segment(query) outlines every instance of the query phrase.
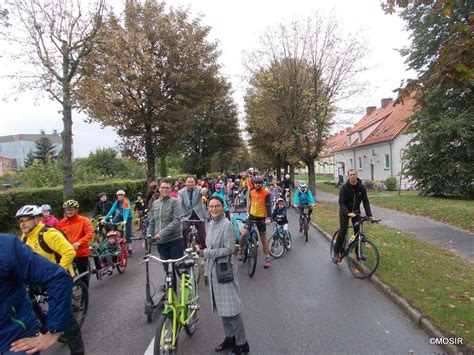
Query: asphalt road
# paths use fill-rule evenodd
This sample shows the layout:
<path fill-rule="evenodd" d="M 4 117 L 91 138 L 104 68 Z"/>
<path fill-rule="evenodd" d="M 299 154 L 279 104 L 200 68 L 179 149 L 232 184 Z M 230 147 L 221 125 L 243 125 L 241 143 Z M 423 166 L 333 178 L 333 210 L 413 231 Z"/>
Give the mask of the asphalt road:
<path fill-rule="evenodd" d="M 305 243 L 303 237 L 297 232 L 296 213 L 290 210 L 290 227 L 293 237 L 293 249 L 281 258 L 272 262 L 272 267 L 266 271 L 263 267 L 263 256 L 260 247 L 258 264 L 255 276 L 251 279 L 247 276 L 246 265 L 240 265 L 238 276 L 244 309 L 243 317 L 252 354 L 298 354 L 371 353 L 408 354 L 411 350 L 415 354 L 430 354 L 443 352 L 441 348 L 428 344 L 429 336 L 415 326 L 406 315 L 373 285 L 366 280 L 358 280 L 352 277 L 345 263 L 337 266 L 329 260 L 329 244 L 314 229 L 310 231 L 309 243 Z M 130 259 L 126 272 L 122 275 L 115 274 L 100 281 L 91 280 L 89 315 L 83 327 L 83 333 L 87 354 L 144 354 L 153 339 L 158 312 L 155 312 L 154 322 L 148 325 L 143 310 L 145 275 L 144 266 L 139 264 L 143 251 L 138 252 L 139 243 L 135 242 L 136 254 Z M 215 346 L 223 340 L 224 334 L 220 318 L 211 311 L 209 291 L 201 282 L 200 289 L 201 308 L 195 335 L 190 338 L 182 331 L 179 337 L 179 354 L 211 354 Z M 152 272 L 156 285 L 162 285 L 164 273 L 160 265 L 153 265 Z M 58 344 L 46 354 L 68 354 L 67 346 Z"/>

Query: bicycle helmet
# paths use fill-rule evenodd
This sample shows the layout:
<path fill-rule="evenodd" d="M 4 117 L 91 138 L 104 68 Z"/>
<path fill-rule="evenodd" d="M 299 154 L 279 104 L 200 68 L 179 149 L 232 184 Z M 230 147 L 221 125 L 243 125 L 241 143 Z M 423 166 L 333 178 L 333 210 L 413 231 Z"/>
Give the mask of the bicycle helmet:
<path fill-rule="evenodd" d="M 150 182 L 150 189 L 154 190 L 155 189 L 157 188 L 157 184 L 154 180 Z"/>
<path fill-rule="evenodd" d="M 253 178 L 253 182 L 256 183 L 263 183 L 263 178 L 260 176 L 256 176 Z"/>
<path fill-rule="evenodd" d="M 285 177 L 285 179 L 290 179 L 290 175 L 288 174 L 286 174 Z"/>
<path fill-rule="evenodd" d="M 51 211 L 51 206 L 47 204 L 44 204 L 40 207 L 42 211 Z"/>
<path fill-rule="evenodd" d="M 76 201 L 71 199 L 66 201 L 65 201 L 63 205 L 63 208 L 79 208 L 79 203 Z"/>
<path fill-rule="evenodd" d="M 102 196 L 106 196 L 108 195 L 104 192 L 101 192 L 98 196 L 100 199 Z"/>
<path fill-rule="evenodd" d="M 139 192 L 138 194 L 137 192 L 136 198 L 141 197 L 143 196 L 141 192 Z"/>
<path fill-rule="evenodd" d="M 109 231 L 106 236 L 107 238 L 112 237 L 113 237 L 117 238 L 118 236 L 118 235 L 117 231 L 113 230 L 114 231 Z"/>
<path fill-rule="evenodd" d="M 285 202 L 285 200 L 284 199 L 280 197 L 280 199 L 279 197 L 276 201 L 276 205 L 277 204 L 280 202 Z"/>
<path fill-rule="evenodd" d="M 23 217 L 32 217 L 41 216 L 42 214 L 42 209 L 35 205 L 25 205 L 18 210 L 15 216 L 16 219 Z"/>
<path fill-rule="evenodd" d="M 298 184 L 300 187 L 307 187 L 306 181 L 302 180 L 300 180 Z"/>
<path fill-rule="evenodd" d="M 123 190 L 118 190 L 116 193 L 117 197 L 119 195 L 126 195 L 125 191 Z"/>

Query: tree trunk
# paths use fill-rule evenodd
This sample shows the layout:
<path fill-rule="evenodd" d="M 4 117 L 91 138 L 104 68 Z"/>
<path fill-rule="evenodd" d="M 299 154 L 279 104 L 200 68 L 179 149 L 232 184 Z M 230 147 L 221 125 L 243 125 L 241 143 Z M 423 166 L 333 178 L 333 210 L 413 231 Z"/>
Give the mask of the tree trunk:
<path fill-rule="evenodd" d="M 281 167 L 282 166 L 278 165 L 276 171 L 276 178 L 277 182 L 281 182 L 282 181 L 281 172 Z"/>
<path fill-rule="evenodd" d="M 308 172 L 308 181 L 309 187 L 314 196 L 316 197 L 316 189 L 315 170 L 315 163 L 314 165 L 315 159 L 311 159 L 307 161 L 305 161 L 306 166 L 307 164 Z"/>
<path fill-rule="evenodd" d="M 155 152 L 153 148 L 152 129 L 152 127 L 150 123 L 146 123 L 145 126 L 145 145 L 146 161 L 147 179 L 149 184 L 152 181 L 155 176 L 155 163 L 156 159 Z"/>
<path fill-rule="evenodd" d="M 290 165 L 289 171 L 290 177 L 291 180 L 295 182 L 295 169 L 293 165 Z"/>
<path fill-rule="evenodd" d="M 166 178 L 168 174 L 167 173 L 166 156 L 167 155 L 163 154 L 160 157 L 160 177 L 162 178 Z"/>
<path fill-rule="evenodd" d="M 62 87 L 63 125 L 62 139 L 63 143 L 63 164 L 62 168 L 63 172 L 63 200 L 65 201 L 74 197 L 73 182 L 72 159 L 72 113 L 71 92 L 70 81 L 68 80 L 69 72 L 69 63 L 68 52 L 63 43 L 63 55 L 62 70 L 63 68 Z"/>

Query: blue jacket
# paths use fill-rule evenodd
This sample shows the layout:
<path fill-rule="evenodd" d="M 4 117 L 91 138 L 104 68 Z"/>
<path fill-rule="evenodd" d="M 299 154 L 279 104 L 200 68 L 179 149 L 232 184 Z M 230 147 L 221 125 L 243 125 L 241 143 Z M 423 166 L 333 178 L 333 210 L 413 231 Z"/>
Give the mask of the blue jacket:
<path fill-rule="evenodd" d="M 47 331 L 64 331 L 69 323 L 71 306 L 71 297 L 72 282 L 68 273 L 61 267 L 49 261 L 45 258 L 33 252 L 31 248 L 22 243 L 15 235 L 7 234 L 0 234 L 0 353 L 8 351 L 13 341 L 26 337 L 34 336 L 39 330 L 39 326 L 37 318 L 33 311 L 31 302 L 25 288 L 25 284 L 40 284 L 46 287 L 49 297 L 49 311 L 46 327 Z"/>
<path fill-rule="evenodd" d="M 294 196 L 294 205 L 310 205 L 315 204 L 315 201 L 313 197 L 312 193 L 308 187 L 304 193 L 300 188 L 298 188 Z"/>
<path fill-rule="evenodd" d="M 285 205 L 283 208 L 279 209 L 280 208 L 275 208 L 272 213 L 271 218 L 273 220 L 277 222 L 277 224 L 281 225 L 288 224 L 287 213 L 287 208 Z"/>
<path fill-rule="evenodd" d="M 107 220 L 112 216 L 113 216 L 117 208 L 118 208 L 119 216 L 123 217 L 123 221 L 127 221 L 130 217 L 130 220 L 133 216 L 131 212 L 131 208 L 124 208 L 123 203 L 119 200 L 117 199 L 114 203 L 111 208 L 107 214 L 103 219 Z M 127 199 L 128 206 L 131 206 L 130 201 Z"/>

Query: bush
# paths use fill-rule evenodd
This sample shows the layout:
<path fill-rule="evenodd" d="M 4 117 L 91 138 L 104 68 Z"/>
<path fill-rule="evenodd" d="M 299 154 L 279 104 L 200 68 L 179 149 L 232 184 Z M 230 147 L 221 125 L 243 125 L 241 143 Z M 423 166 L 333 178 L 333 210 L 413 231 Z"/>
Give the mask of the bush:
<path fill-rule="evenodd" d="M 53 214 L 58 217 L 62 217 L 62 206 L 63 200 L 62 193 L 62 186 L 50 188 L 36 188 L 28 190 L 22 189 L 14 189 L 0 193 L 0 231 L 7 231 L 12 229 L 16 224 L 14 217 L 17 210 L 22 206 L 28 204 L 40 205 L 46 203 L 51 205 Z M 147 180 L 117 180 L 107 182 L 84 185 L 78 185 L 74 186 L 75 198 L 80 204 L 80 211 L 84 213 L 93 210 L 99 193 L 105 191 L 108 195 L 110 200 L 114 200 L 116 191 L 120 189 L 124 189 L 132 202 L 137 192 L 146 192 L 147 184 Z"/>
<path fill-rule="evenodd" d="M 397 187 L 397 179 L 394 177 L 390 177 L 386 179 L 384 183 L 388 191 L 395 191 Z"/>

